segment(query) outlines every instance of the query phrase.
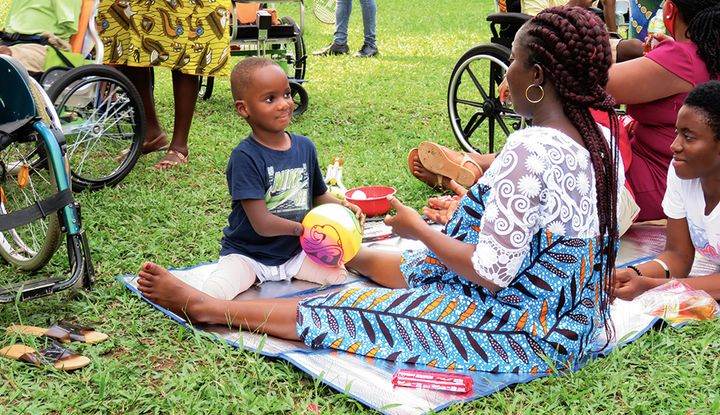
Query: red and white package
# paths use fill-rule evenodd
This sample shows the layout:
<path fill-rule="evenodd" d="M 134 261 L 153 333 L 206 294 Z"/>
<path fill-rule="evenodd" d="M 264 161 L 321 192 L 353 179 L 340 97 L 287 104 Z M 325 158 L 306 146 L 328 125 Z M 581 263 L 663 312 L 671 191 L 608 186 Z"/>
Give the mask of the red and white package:
<path fill-rule="evenodd" d="M 472 377 L 462 374 L 446 373 L 421 370 L 400 369 L 394 374 L 391 382 L 395 386 L 427 389 L 460 393 L 466 393 L 472 390 L 474 383 Z"/>

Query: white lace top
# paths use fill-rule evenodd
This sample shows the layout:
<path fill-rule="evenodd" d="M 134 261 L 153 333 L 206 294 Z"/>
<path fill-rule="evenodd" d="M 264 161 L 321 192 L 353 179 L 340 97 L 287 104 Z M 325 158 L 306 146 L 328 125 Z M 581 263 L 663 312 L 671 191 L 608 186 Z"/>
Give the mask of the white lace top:
<path fill-rule="evenodd" d="M 588 151 L 565 134 L 555 129 L 540 127 L 530 127 L 509 135 L 507 142 L 492 164 L 479 181 L 480 185 L 487 185 L 492 189 L 485 206 L 485 213 L 481 221 L 481 230 L 472 261 L 478 275 L 502 287 L 509 285 L 515 277 L 525 257 L 529 253 L 531 238 L 541 229 L 547 228 L 554 234 L 577 238 L 595 237 L 599 232 L 594 172 Z M 624 181 L 622 163 L 619 163 L 618 187 L 622 188 Z M 609 132 L 605 128 L 604 133 L 609 137 Z"/>

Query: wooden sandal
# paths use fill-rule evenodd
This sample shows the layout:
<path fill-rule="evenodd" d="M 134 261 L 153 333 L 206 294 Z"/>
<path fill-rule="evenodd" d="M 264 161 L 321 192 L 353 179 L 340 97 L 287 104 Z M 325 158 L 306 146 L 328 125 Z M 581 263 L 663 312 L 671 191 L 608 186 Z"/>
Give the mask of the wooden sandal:
<path fill-rule="evenodd" d="M 431 172 L 449 178 L 466 187 L 474 185 L 483 173 L 483 169 L 466 153 L 462 153 L 463 157 L 459 163 L 451 160 L 445 150 L 451 151 L 452 150 L 438 144 L 426 141 L 421 143 L 418 148 L 418 154 L 421 162 L 426 169 Z M 478 171 L 478 174 L 466 167 L 468 163 L 476 167 Z"/>
<path fill-rule="evenodd" d="M 17 344 L 0 349 L 0 356 L 20 361 L 27 364 L 35 366 L 44 366 L 49 365 L 59 370 L 70 371 L 78 369 L 86 366 L 90 363 L 90 359 L 60 345 L 54 342 L 52 346 L 46 349 L 40 351 L 36 351 L 32 348 L 21 344 Z"/>
<path fill-rule="evenodd" d="M 60 323 L 47 328 L 36 327 L 32 326 L 14 325 L 7 327 L 6 330 L 9 333 L 13 333 L 47 337 L 52 338 L 63 343 L 68 343 L 72 341 L 80 342 L 90 344 L 95 344 L 103 341 L 107 339 L 109 335 L 95 331 L 89 327 L 64 323 Z"/>
<path fill-rule="evenodd" d="M 172 149 L 168 149 L 166 154 L 155 166 L 156 170 L 168 170 L 178 165 L 188 163 L 188 157 L 181 153 Z M 169 157 L 176 157 L 179 161 L 169 159 Z"/>

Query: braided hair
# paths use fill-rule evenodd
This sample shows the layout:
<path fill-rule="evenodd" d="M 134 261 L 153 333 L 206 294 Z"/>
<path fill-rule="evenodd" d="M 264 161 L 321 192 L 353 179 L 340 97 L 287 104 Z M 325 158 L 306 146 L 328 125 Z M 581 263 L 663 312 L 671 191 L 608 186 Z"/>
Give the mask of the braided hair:
<path fill-rule="evenodd" d="M 539 65 L 559 95 L 565 113 L 582 137 L 583 143 L 590 154 L 595 178 L 600 237 L 597 252 L 602 256 L 597 262 L 603 269 L 604 288 L 601 292 L 598 305 L 601 313 L 606 315 L 609 311 L 609 302 L 615 282 L 614 273 L 618 227 L 617 219 L 618 157 L 614 138 L 618 136 L 619 128 L 618 120 L 614 110 L 615 101 L 605 90 L 608 80 L 608 72 L 612 62 L 609 36 L 602 21 L 591 12 L 583 8 L 563 6 L 543 10 L 523 27 L 524 35 L 519 38 L 529 52 L 528 66 Z M 611 143 L 609 144 L 590 112 L 590 107 L 608 114 L 611 128 Z M 607 318 L 604 326 L 609 338 L 612 328 Z"/>
<path fill-rule="evenodd" d="M 672 0 L 681 16 L 688 25 L 685 36 L 693 41 L 697 45 L 698 49 L 697 53 L 706 65 L 711 78 L 717 78 L 720 74 L 720 0 Z"/>
<path fill-rule="evenodd" d="M 684 105 L 700 110 L 704 114 L 707 123 L 713 132 L 715 139 L 720 142 L 720 81 L 710 81 L 699 85 L 692 90 L 687 96 L 684 102 Z"/>

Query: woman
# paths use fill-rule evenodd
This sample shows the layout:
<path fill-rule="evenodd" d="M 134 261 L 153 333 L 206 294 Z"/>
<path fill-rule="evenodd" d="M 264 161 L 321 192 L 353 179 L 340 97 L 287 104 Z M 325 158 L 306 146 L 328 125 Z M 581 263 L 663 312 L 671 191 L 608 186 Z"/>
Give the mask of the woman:
<path fill-rule="evenodd" d="M 666 233 L 666 248 L 656 259 L 633 267 L 617 270 L 617 280 L 616 295 L 620 298 L 629 300 L 650 289 L 666 283 L 670 277 L 680 278 L 693 289 L 704 290 L 716 299 L 720 299 L 720 273 L 685 279 L 689 274 L 693 264 L 696 250 L 712 262 L 720 264 L 720 187 L 720 81 L 711 81 L 700 85 L 691 91 L 679 111 L 676 124 L 677 134 L 670 147 L 673 154 L 673 160 L 668 172 L 667 190 L 663 202 L 664 211 L 668 218 Z"/>
<path fill-rule="evenodd" d="M 656 34 L 649 42 L 660 42 L 643 57 L 614 65 L 611 69 L 607 90 L 619 104 L 627 104 L 627 113 L 634 120 L 629 128 L 631 152 L 630 160 L 624 160 L 626 168 L 626 178 L 640 208 L 639 221 L 665 218 L 661 204 L 665 191 L 667 170 L 672 158 L 670 147 L 674 137 L 675 121 L 683 101 L 692 87 L 720 76 L 720 0 L 667 0 L 664 9 L 665 25 L 672 38 Z"/>
<path fill-rule="evenodd" d="M 106 48 L 105 63 L 115 65 L 128 76 L 140 92 L 147 120 L 146 135 L 142 154 L 167 149 L 167 154 L 154 166 L 159 170 L 165 170 L 188 161 L 188 137 L 198 93 L 198 76 L 229 76 L 229 38 L 230 0 L 220 0 L 213 2 L 137 2 L 109 0 L 101 0 L 96 19 L 102 40 Z M 153 93 L 153 70 L 156 66 L 172 69 L 172 77 L 174 101 L 174 125 L 172 139 L 168 146 L 168 140 L 159 123 Z"/>
<path fill-rule="evenodd" d="M 197 321 L 236 325 L 288 339 L 300 339 L 312 347 L 328 347 L 395 361 L 418 363 L 441 368 L 462 368 L 486 371 L 535 373 L 578 364 L 603 326 L 607 327 L 609 292 L 614 285 L 612 270 L 615 252 L 617 187 L 621 182 L 615 154 L 589 112 L 590 106 L 612 114 L 614 103 L 604 90 L 611 62 L 608 36 L 600 20 L 582 8 L 559 7 L 546 10 L 533 18 L 516 35 L 508 78 L 516 110 L 534 120 L 534 127 L 514 133 L 482 179 L 472 187 L 442 233 L 428 226 L 416 211 L 391 198 L 397 215 L 384 219 L 399 236 L 422 240 L 429 249 L 401 254 L 363 250 L 348 265 L 386 288 L 355 288 L 304 299 L 277 299 L 227 302 L 216 300 L 182 283 L 157 264 L 145 263 L 139 273 L 138 288 L 148 299 Z"/>

